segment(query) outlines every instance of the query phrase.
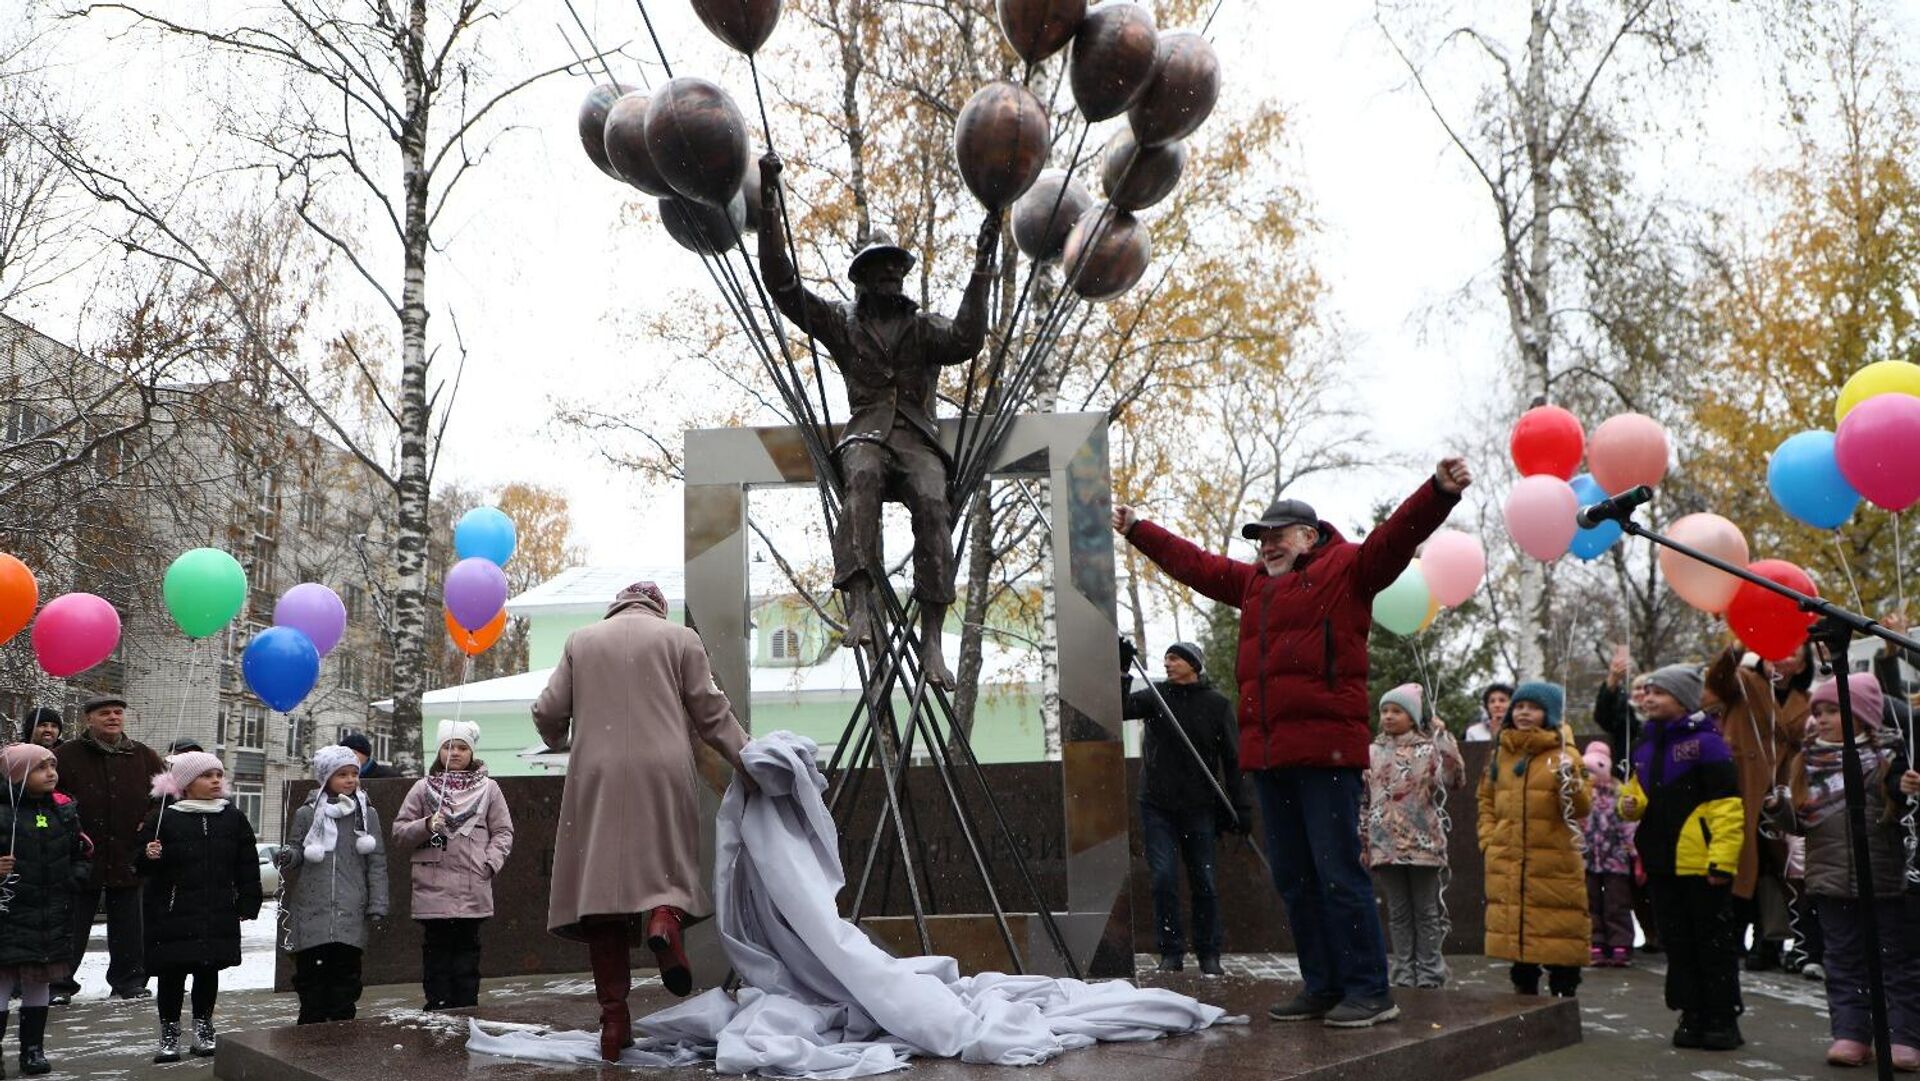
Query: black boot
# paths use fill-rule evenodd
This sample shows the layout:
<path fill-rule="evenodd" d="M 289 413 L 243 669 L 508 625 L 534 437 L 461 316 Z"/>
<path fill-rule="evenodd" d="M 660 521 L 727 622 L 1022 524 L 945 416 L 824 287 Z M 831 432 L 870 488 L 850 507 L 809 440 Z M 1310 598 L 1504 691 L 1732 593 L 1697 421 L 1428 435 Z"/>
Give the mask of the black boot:
<path fill-rule="evenodd" d="M 1184 970 L 1184 953 L 1164 953 L 1158 965 L 1158 972 L 1179 972 Z"/>
<path fill-rule="evenodd" d="M 431 1012 L 448 1009 L 452 1005 L 453 993 L 449 968 L 448 951 L 442 947 L 423 951 L 423 967 L 422 978 L 425 997 L 425 1010 Z"/>
<path fill-rule="evenodd" d="M 1703 1025 L 1700 1015 L 1694 1011 L 1682 1010 L 1672 1038 L 1672 1047 L 1686 1049 L 1698 1049 L 1702 1047 Z"/>
<path fill-rule="evenodd" d="M 1732 1051 L 1744 1045 L 1744 1038 L 1738 1026 L 1736 1016 L 1730 1012 L 1712 1014 L 1704 1023 L 1701 1032 L 1701 1048 L 1710 1051 Z"/>
<path fill-rule="evenodd" d="M 1528 996 L 1538 996 L 1540 988 L 1541 973 L 1538 967 L 1524 970 L 1516 966 L 1510 973 L 1510 977 L 1515 993 Z"/>
<path fill-rule="evenodd" d="M 23 1007 L 21 1011 L 20 1037 L 20 1068 L 23 1076 L 36 1076 L 50 1073 L 52 1068 L 45 1056 L 43 1048 L 48 1015 L 48 1007 Z"/>

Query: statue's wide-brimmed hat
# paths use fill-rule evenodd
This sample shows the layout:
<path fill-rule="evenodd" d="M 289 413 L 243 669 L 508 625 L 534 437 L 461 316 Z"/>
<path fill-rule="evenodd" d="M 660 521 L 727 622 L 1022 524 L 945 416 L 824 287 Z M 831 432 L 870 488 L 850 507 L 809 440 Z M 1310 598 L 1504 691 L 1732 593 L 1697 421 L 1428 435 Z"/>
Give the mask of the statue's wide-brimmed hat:
<path fill-rule="evenodd" d="M 857 285 L 866 276 L 879 271 L 891 271 L 902 277 L 913 268 L 916 259 L 909 251 L 892 243 L 890 235 L 874 230 L 867 245 L 854 256 L 849 268 L 849 276 Z"/>

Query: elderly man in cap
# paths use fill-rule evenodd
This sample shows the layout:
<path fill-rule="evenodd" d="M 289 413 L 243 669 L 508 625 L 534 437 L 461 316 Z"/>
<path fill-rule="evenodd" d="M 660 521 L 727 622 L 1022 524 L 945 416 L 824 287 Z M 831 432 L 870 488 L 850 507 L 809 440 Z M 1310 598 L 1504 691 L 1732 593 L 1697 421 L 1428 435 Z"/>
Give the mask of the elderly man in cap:
<path fill-rule="evenodd" d="M 110 965 L 106 975 L 112 997 L 127 999 L 149 997 L 144 963 L 141 881 L 134 868 L 140 828 L 149 809 L 151 779 L 166 768 L 157 752 L 126 734 L 126 700 L 116 696 L 98 696 L 84 703 L 85 727 L 77 738 L 64 742 L 55 752 L 59 775 L 58 790 L 77 801 L 82 827 L 95 846 L 89 885 L 78 892 L 73 909 L 72 967 L 75 974 L 85 953 L 94 914 L 105 897 Z M 71 975 L 54 988 L 56 999 L 68 999 L 80 989 Z"/>
<path fill-rule="evenodd" d="M 374 759 L 372 742 L 365 734 L 357 731 L 351 731 L 340 738 L 338 745 L 351 750 L 360 766 L 360 776 L 363 781 L 368 780 L 401 776 L 399 772 L 393 768 Z"/>
<path fill-rule="evenodd" d="M 620 591 L 603 620 L 570 633 L 548 684 L 531 708 L 536 726 L 549 750 L 570 752 L 551 870 L 548 927 L 551 934 L 587 944 L 601 1017 L 601 1052 L 611 1062 L 633 1041 L 627 999 L 631 986 L 629 948 L 643 943 L 654 953 L 666 989 L 681 996 L 691 991 L 692 976 L 681 938 L 682 926 L 710 916 L 713 909 L 699 859 L 700 814 L 692 740 L 713 750 L 752 788 L 738 758 L 749 737 L 734 716 L 727 698 L 715 684 L 701 639 L 693 629 L 669 622 L 667 600 L 653 582 L 637 582 Z"/>
<path fill-rule="evenodd" d="M 1278 1021 L 1322 1020 L 1331 1027 L 1356 1028 L 1394 1019 L 1400 1013 L 1389 992 L 1386 951 L 1370 876 L 1363 862 L 1359 823 L 1370 744 L 1367 643 L 1373 599 L 1407 567 L 1418 545 L 1443 523 L 1472 477 L 1464 459 L 1450 458 L 1361 543 L 1349 542 L 1301 500 L 1279 499 L 1241 532 L 1260 546 L 1256 563 L 1215 555 L 1147 520 L 1125 505 L 1114 508 L 1113 527 L 1175 579 L 1217 601 L 1242 610 L 1236 673 L 1239 690 L 1239 767 L 1253 777 L 1275 883 L 1286 905 L 1305 987 L 1293 1001 L 1272 1007 L 1268 1015 Z"/>
<path fill-rule="evenodd" d="M 759 260 L 766 287 L 781 312 L 828 351 L 846 382 L 850 414 L 835 452 L 845 501 L 834 540 L 835 586 L 845 593 L 848 641 L 860 646 L 874 642 L 874 570 L 881 562 L 881 502 L 901 502 L 909 511 L 913 529 L 914 595 L 921 609 L 921 669 L 930 683 L 949 689 L 955 685 L 940 648 L 942 630 L 954 593 L 953 517 L 948 491 L 953 459 L 941 440 L 935 421 L 935 394 L 942 366 L 962 364 L 978 355 L 986 339 L 988 295 L 994 280 L 994 255 L 1002 227 L 999 213 L 989 214 L 980 231 L 973 273 L 953 319 L 926 312 L 904 292 L 905 277 L 914 264 L 914 256 L 877 232 L 848 268 L 855 295 L 851 304 L 832 301 L 805 288 L 787 254 L 788 240 L 779 208 L 781 160 L 771 152 L 761 159 L 763 225 L 759 233 Z"/>

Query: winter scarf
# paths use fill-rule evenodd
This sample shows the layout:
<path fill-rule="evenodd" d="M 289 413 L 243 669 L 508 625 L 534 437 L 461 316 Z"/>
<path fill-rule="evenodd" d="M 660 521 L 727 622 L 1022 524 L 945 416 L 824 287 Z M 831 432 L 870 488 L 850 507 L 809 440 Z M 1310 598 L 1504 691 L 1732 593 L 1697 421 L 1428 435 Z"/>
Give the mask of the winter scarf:
<path fill-rule="evenodd" d="M 303 843 L 303 856 L 309 864 L 320 864 L 334 851 L 338 835 L 338 820 L 354 815 L 358 816 L 355 828 L 355 850 L 362 855 L 372 854 L 378 842 L 365 828 L 367 809 L 364 796 L 359 793 L 328 798 L 322 788 L 314 794 L 315 813 Z"/>
<path fill-rule="evenodd" d="M 1804 750 L 1806 794 L 1800 805 L 1799 815 L 1805 828 L 1812 828 L 1845 808 L 1844 783 L 1842 766 L 1844 749 L 1843 743 L 1814 740 Z M 1856 742 L 1860 758 L 1863 777 L 1871 779 L 1883 763 L 1891 757 L 1891 751 L 1878 745 L 1879 738 L 1876 730 L 1861 733 Z"/>
<path fill-rule="evenodd" d="M 228 802 L 224 797 L 208 800 L 179 798 L 167 804 L 167 808 L 176 812 L 207 814 L 216 814 L 228 807 Z"/>
<path fill-rule="evenodd" d="M 444 813 L 449 831 L 463 835 L 468 834 L 479 820 L 491 789 L 488 783 L 488 771 L 483 763 L 476 763 L 475 768 L 463 771 L 444 771 L 431 776 L 427 788 L 428 814 Z"/>

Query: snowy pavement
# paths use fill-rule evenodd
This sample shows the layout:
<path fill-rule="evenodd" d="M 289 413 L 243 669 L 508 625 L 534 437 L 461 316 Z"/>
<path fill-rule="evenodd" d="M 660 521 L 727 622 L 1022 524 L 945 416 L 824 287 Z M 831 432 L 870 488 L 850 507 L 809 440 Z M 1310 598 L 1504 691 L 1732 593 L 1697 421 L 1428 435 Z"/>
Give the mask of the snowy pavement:
<path fill-rule="evenodd" d="M 239 967 L 221 971 L 221 990 L 271 990 L 274 977 L 274 943 L 277 935 L 278 907 L 276 900 L 265 901 L 258 919 L 242 923 L 242 962 Z M 105 977 L 108 965 L 106 924 L 102 921 L 94 923 L 87 953 L 76 977 L 83 988 L 77 998 L 81 1001 L 106 999 L 108 991 Z"/>

